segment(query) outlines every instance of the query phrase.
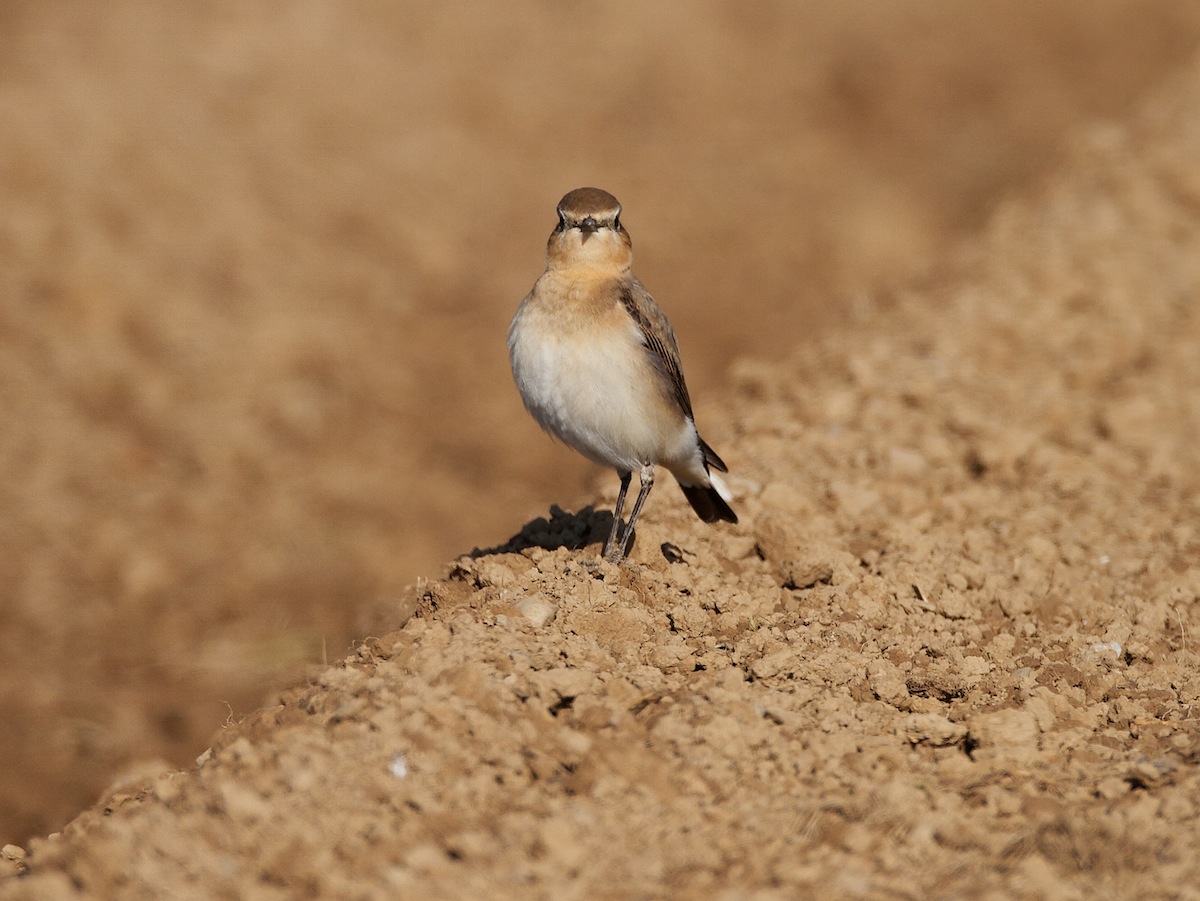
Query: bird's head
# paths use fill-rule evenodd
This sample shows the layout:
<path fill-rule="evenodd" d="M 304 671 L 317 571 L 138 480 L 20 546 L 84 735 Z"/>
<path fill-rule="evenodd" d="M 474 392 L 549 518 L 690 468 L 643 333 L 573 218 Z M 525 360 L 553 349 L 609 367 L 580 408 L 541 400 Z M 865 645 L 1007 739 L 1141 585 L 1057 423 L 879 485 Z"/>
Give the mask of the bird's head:
<path fill-rule="evenodd" d="M 548 241 L 547 257 L 550 268 L 581 268 L 620 271 L 628 270 L 632 262 L 632 247 L 630 238 L 620 221 L 621 205 L 614 196 L 598 188 L 585 187 L 573 190 L 564 196 L 557 206 L 558 222 Z"/>

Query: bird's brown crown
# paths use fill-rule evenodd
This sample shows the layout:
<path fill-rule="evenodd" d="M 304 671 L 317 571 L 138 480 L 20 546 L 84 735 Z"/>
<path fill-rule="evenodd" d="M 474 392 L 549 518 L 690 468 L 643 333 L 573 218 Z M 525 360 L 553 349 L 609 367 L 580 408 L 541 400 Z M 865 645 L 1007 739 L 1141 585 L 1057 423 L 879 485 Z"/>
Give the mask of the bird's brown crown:
<path fill-rule="evenodd" d="M 575 226 L 590 218 L 597 223 L 611 224 L 618 219 L 621 211 L 621 205 L 613 195 L 604 190 L 592 187 L 581 187 L 567 193 L 560 201 L 557 207 L 558 214 L 568 227 Z"/>

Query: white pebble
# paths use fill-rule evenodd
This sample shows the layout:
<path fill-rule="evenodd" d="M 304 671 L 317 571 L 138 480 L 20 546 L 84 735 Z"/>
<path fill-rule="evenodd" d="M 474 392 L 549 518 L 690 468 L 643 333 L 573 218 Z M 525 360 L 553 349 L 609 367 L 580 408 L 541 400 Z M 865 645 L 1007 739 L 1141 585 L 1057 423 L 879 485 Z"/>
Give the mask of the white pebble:
<path fill-rule="evenodd" d="M 556 606 L 538 597 L 531 597 L 523 600 L 517 604 L 517 608 L 521 615 L 527 619 L 532 625 L 539 627 L 544 625 L 552 619 L 556 612 Z"/>
<path fill-rule="evenodd" d="M 406 756 L 402 753 L 398 753 L 393 756 L 389 766 L 389 771 L 394 778 L 403 779 L 408 775 L 408 765 Z"/>

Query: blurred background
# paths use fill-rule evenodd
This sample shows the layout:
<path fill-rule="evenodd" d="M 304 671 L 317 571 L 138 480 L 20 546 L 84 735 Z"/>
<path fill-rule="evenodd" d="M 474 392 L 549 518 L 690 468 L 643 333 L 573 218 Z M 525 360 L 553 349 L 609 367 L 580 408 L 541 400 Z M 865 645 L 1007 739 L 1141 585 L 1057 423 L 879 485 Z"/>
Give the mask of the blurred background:
<path fill-rule="evenodd" d="M 0 13 L 0 844 L 55 830 L 139 760 L 188 765 L 223 721 L 265 703 L 272 688 L 396 621 L 396 598 L 419 576 L 439 577 L 451 556 L 503 541 L 550 504 L 581 505 L 599 479 L 613 479 L 542 435 L 523 412 L 507 371 L 505 327 L 537 275 L 559 196 L 588 183 L 621 198 L 641 277 L 674 319 L 700 421 L 735 357 L 777 358 L 846 322 L 848 310 L 927 270 L 1011 191 L 1026 189 L 1053 168 L 1075 129 L 1122 115 L 1197 47 L 1200 6 L 1169 0 L 849 0 L 836 4 L 702 0 L 690 4 L 417 2 L 197 2 L 5 0 Z M 709 435 L 736 470 L 737 449 Z"/>

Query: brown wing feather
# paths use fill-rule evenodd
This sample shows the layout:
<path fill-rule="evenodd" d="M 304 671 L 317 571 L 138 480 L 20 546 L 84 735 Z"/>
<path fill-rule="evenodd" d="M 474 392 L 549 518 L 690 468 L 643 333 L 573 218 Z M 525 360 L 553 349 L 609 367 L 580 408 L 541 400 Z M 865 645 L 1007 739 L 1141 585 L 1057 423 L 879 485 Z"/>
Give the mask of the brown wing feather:
<path fill-rule="evenodd" d="M 621 288 L 620 301 L 642 333 L 644 344 L 654 359 L 655 363 L 670 379 L 674 396 L 681 409 L 690 419 L 694 419 L 691 403 L 682 371 L 677 341 L 665 314 L 641 284 L 634 278 L 632 285 Z M 718 469 L 725 471 L 723 464 Z"/>
<path fill-rule="evenodd" d="M 667 375 L 671 383 L 673 394 L 681 410 L 694 421 L 692 408 L 682 371 L 676 338 L 666 316 L 636 279 L 630 285 L 622 288 L 620 298 L 622 304 L 641 332 L 644 345 L 652 356 L 656 366 Z M 721 520 L 732 523 L 738 522 L 736 514 L 714 486 L 685 485 L 680 483 L 683 493 L 699 517 L 709 523 Z M 729 471 L 723 460 L 703 439 L 698 439 L 705 466 L 724 472 Z"/>
<path fill-rule="evenodd" d="M 700 437 L 700 443 L 701 449 L 704 459 L 706 465 L 720 472 L 728 472 L 728 467 L 715 451 Z"/>

